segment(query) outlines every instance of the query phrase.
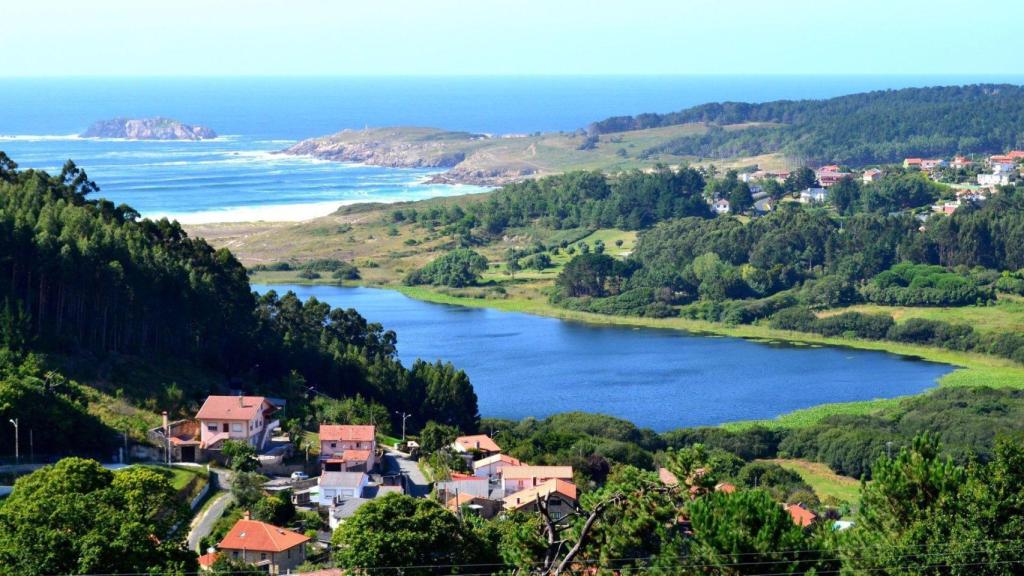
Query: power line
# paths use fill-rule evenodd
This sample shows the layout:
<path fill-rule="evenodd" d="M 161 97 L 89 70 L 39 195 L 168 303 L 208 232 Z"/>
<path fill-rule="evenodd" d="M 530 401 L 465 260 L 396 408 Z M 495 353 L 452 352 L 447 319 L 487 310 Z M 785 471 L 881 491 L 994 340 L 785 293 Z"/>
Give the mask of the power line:
<path fill-rule="evenodd" d="M 597 565 L 587 567 L 636 571 L 656 570 L 665 567 L 708 568 L 723 567 L 740 567 L 745 566 L 864 559 L 865 555 L 846 558 L 839 556 L 839 552 L 896 550 L 930 547 L 948 547 L 960 544 L 955 542 L 946 542 L 933 544 L 868 546 L 825 549 L 787 549 L 758 552 L 722 554 L 729 557 L 793 553 L 829 553 L 829 556 L 817 558 L 753 561 L 726 563 L 691 564 L 671 563 L 664 566 L 614 566 L 606 563 L 646 560 L 650 557 L 629 557 L 572 561 L 573 565 Z M 1019 544 L 1009 550 L 1024 550 L 1024 539 L 967 541 L 968 547 L 955 551 L 900 554 L 901 559 L 909 556 L 926 557 L 952 557 L 977 552 L 991 554 L 995 551 L 978 546 L 984 544 Z M 473 564 L 432 564 L 424 565 L 355 567 L 347 569 L 353 571 L 393 570 L 397 571 L 417 569 L 444 568 L 478 568 L 491 567 L 516 569 L 521 566 L 505 563 L 477 563 Z M 88 573 L 79 573 L 71 575 L 51 575 L 56 576 L 194 576 L 208 573 L 204 571 L 188 572 Z M 1024 563 L 1024 559 L 1009 561 L 1000 561 L 954 564 L 936 564 L 924 567 L 957 566 L 969 566 L 1012 563 Z M 678 560 L 689 558 L 689 554 L 674 556 L 661 556 L 661 560 Z M 258 570 L 236 570 L 231 574 L 266 574 Z M 485 576 L 492 572 L 460 573 L 460 576 Z M 905 564 L 884 569 L 921 567 L 917 564 Z M 766 573 L 757 576 L 779 576 L 787 573 Z M 545 562 L 530 562 L 526 566 L 537 566 Z M 818 571 L 817 574 L 839 573 L 837 571 Z M 999 552 L 1009 551 L 1004 549 Z"/>

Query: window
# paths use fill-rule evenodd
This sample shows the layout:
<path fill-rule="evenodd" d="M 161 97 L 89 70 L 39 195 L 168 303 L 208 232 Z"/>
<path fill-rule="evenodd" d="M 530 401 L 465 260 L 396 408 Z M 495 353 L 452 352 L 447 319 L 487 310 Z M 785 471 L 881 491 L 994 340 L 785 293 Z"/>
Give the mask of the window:
<path fill-rule="evenodd" d="M 237 432 L 242 432 L 242 428 L 241 424 L 233 424 L 232 427 L 232 431 Z"/>
<path fill-rule="evenodd" d="M 207 427 L 208 431 L 213 432 L 217 432 L 218 428 L 217 424 L 208 424 Z"/>
<path fill-rule="evenodd" d="M 233 557 L 237 559 L 239 555 L 239 552 L 236 550 L 232 552 L 233 556 Z"/>
<path fill-rule="evenodd" d="M 223 423 L 223 432 L 225 432 L 225 433 L 229 431 L 229 427 L 228 423 Z"/>
<path fill-rule="evenodd" d="M 265 553 L 261 553 L 260 555 L 260 559 L 262 560 L 266 560 L 267 558 L 267 554 Z"/>
<path fill-rule="evenodd" d="M 291 559 L 291 554 L 292 550 L 290 549 L 288 549 L 287 552 L 287 558 Z"/>
<path fill-rule="evenodd" d="M 337 447 L 337 443 L 336 442 L 332 442 L 330 445 L 331 448 L 335 448 Z"/>

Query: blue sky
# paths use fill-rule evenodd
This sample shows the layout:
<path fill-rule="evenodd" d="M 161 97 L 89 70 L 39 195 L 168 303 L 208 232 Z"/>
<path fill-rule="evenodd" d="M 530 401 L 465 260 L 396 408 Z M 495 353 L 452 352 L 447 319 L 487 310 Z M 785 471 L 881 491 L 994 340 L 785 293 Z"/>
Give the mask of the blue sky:
<path fill-rule="evenodd" d="M 821 0 L 363 0 L 4 0 L 0 15 L 2 22 L 0 76 L 127 75 L 606 74 L 734 74 L 738 73 L 793 74 L 1024 74 L 1018 41 L 1024 20 L 1024 2 L 1017 0 L 983 0 L 967 4 L 952 0 L 867 0 L 826 2 Z"/>

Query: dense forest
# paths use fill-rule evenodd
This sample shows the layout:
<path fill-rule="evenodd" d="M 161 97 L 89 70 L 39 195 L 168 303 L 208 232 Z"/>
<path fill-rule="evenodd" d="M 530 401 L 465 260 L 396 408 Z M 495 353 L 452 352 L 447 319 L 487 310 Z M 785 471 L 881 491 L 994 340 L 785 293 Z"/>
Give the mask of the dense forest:
<path fill-rule="evenodd" d="M 1024 146 L 1019 128 L 1024 122 L 1024 86 L 984 84 L 967 86 L 916 88 L 870 92 L 821 100 L 775 101 L 763 103 L 730 102 L 707 104 L 668 114 L 650 114 L 611 118 L 592 124 L 588 129 L 594 135 L 690 123 L 706 123 L 712 126 L 706 134 L 681 137 L 647 150 L 646 155 L 665 153 L 713 158 L 757 155 L 778 152 L 803 162 L 813 164 L 836 163 L 854 165 L 897 162 L 908 156 L 950 156 L 956 153 L 995 153 Z M 743 130 L 726 131 L 722 126 L 743 123 L 767 124 Z"/>
<path fill-rule="evenodd" d="M 132 357 L 193 367 L 212 376 L 213 385 L 202 387 L 182 380 L 182 398 L 165 407 L 184 415 L 207 395 L 235 388 L 301 400 L 313 395 L 359 403 L 359 408 L 348 413 L 374 417 L 385 429 L 400 409 L 418 414 L 407 423 L 414 429 L 433 419 L 473 432 L 479 419 L 475 395 L 464 373 L 445 363 L 422 363 L 407 369 L 397 359 L 395 334 L 367 321 L 355 311 L 336 309 L 312 299 L 304 303 L 292 294 L 252 294 L 245 270 L 228 250 L 215 250 L 202 240 L 189 238 L 176 222 L 143 220 L 129 207 L 91 198 L 100 188 L 69 160 L 58 176 L 35 170 L 18 170 L 16 164 L 0 152 L 0 394 L 0 417 L 27 417 L 29 404 L 48 406 L 32 415 L 33 428 L 54 430 L 37 444 L 41 454 L 53 449 L 90 451 L 115 442 L 112 431 L 108 434 L 84 434 L 73 423 L 97 424 L 86 412 L 81 387 L 50 369 L 49 359 L 74 358 L 77 364 L 101 363 L 112 358 Z M 165 382 L 148 382 L 141 376 L 117 393 L 135 399 L 166 398 Z M 9 446 L 10 428 L 1 428 L 0 441 Z M 295 416 L 315 418 L 316 412 L 300 413 Z"/>

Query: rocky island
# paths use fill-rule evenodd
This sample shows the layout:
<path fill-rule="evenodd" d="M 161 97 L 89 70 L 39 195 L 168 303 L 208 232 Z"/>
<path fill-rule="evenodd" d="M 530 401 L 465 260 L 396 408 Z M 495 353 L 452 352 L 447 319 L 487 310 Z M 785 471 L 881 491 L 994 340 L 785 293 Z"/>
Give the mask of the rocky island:
<path fill-rule="evenodd" d="M 136 119 L 118 118 L 96 122 L 80 135 L 83 138 L 121 138 L 139 140 L 201 140 L 217 138 L 215 130 L 202 126 L 185 124 L 172 119 L 159 117 Z"/>

